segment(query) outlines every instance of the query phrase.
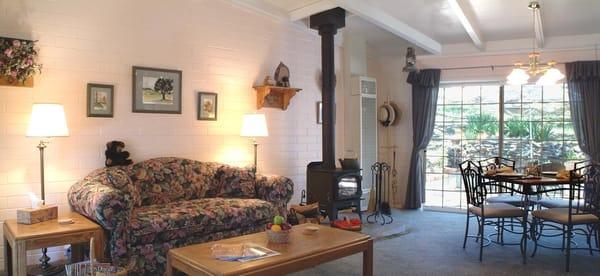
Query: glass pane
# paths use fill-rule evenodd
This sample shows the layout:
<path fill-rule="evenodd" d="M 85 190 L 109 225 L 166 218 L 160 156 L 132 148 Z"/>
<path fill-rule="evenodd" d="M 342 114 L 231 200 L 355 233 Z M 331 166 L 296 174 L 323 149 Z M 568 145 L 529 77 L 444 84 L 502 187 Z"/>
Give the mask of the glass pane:
<path fill-rule="evenodd" d="M 521 120 L 521 104 L 505 104 L 504 107 L 504 119 L 505 121 L 512 120 Z"/>
<path fill-rule="evenodd" d="M 520 103 L 521 101 L 521 87 L 519 86 L 505 86 L 504 89 L 504 102 L 507 103 Z"/>
<path fill-rule="evenodd" d="M 515 139 L 505 139 L 503 145 L 503 157 L 516 160 L 516 159 L 520 159 L 521 154 L 522 150 L 521 140 Z"/>
<path fill-rule="evenodd" d="M 427 206 L 431 206 L 442 207 L 443 198 L 442 193 L 441 191 L 434 191 L 426 190 L 425 201 L 425 205 Z"/>
<path fill-rule="evenodd" d="M 542 100 L 542 88 L 538 86 L 532 85 L 524 85 L 522 89 L 523 97 L 522 101 L 525 102 L 541 102 Z"/>
<path fill-rule="evenodd" d="M 444 190 L 447 191 L 462 191 L 463 187 L 462 180 L 460 173 L 453 173 L 449 174 L 444 174 Z"/>
<path fill-rule="evenodd" d="M 443 141 L 441 140 L 431 140 L 428 145 L 427 150 L 427 156 L 442 156 L 443 154 Z"/>
<path fill-rule="evenodd" d="M 504 122 L 504 139 L 506 139 L 524 138 L 528 137 L 530 133 L 530 129 L 528 123 L 526 122 L 515 119 L 510 119 L 510 120 Z"/>
<path fill-rule="evenodd" d="M 436 123 L 434 127 L 434 131 L 433 133 L 432 140 L 438 140 L 443 139 L 443 124 L 441 123 Z"/>
<path fill-rule="evenodd" d="M 479 105 L 463 105 L 463 109 L 462 113 L 463 119 L 467 120 L 471 120 L 478 121 L 480 120 L 479 115 L 480 117 L 480 112 L 481 106 Z"/>
<path fill-rule="evenodd" d="M 544 122 L 544 129 L 547 129 L 548 133 L 548 136 L 546 140 L 561 141 L 562 141 L 563 137 L 563 123 L 555 122 Z"/>
<path fill-rule="evenodd" d="M 443 122 L 445 114 L 445 107 L 444 105 L 440 105 L 438 104 L 436 108 L 436 114 L 435 121 L 440 123 Z"/>
<path fill-rule="evenodd" d="M 565 141 L 565 149 L 564 147 L 565 155 L 565 159 L 568 160 L 582 160 L 586 159 L 585 154 L 582 153 L 576 141 Z"/>
<path fill-rule="evenodd" d="M 562 165 L 563 155 L 563 144 L 562 142 L 558 142 L 552 141 L 554 142 L 545 142 L 542 150 L 541 159 L 541 164 L 552 163 L 561 163 Z"/>
<path fill-rule="evenodd" d="M 483 158 L 491 156 L 499 156 L 499 141 L 497 140 L 481 140 L 480 151 L 480 156 Z"/>
<path fill-rule="evenodd" d="M 499 124 L 498 121 L 493 121 L 491 117 L 484 117 L 485 121 L 481 120 L 482 121 L 469 120 L 464 123 L 464 135 L 466 139 L 498 139 Z"/>
<path fill-rule="evenodd" d="M 460 140 L 445 140 L 444 147 L 445 145 L 445 151 L 443 156 L 445 156 L 445 160 L 444 164 L 445 172 L 449 168 L 459 169 L 459 165 L 463 160 L 463 153 L 462 148 L 460 144 Z"/>
<path fill-rule="evenodd" d="M 444 192 L 443 206 L 445 207 L 454 208 L 459 208 L 461 203 L 461 192 Z"/>
<path fill-rule="evenodd" d="M 426 161 L 427 159 L 426 172 L 429 173 L 442 173 L 443 169 L 443 157 L 431 156 L 430 157 L 428 153 Z"/>
<path fill-rule="evenodd" d="M 445 88 L 440 88 L 438 94 L 438 98 L 437 102 L 438 106 L 444 104 L 444 97 L 445 91 L 444 93 Z"/>
<path fill-rule="evenodd" d="M 564 107 L 564 119 L 566 122 L 570 122 L 571 120 L 571 115 L 570 104 L 567 102 L 565 102 Z"/>
<path fill-rule="evenodd" d="M 480 90 L 480 86 L 466 86 L 464 87 L 463 88 L 463 104 L 479 104 L 481 101 Z"/>
<path fill-rule="evenodd" d="M 482 120 L 485 121 L 499 121 L 499 104 L 482 104 L 481 107 Z"/>
<path fill-rule="evenodd" d="M 563 100 L 563 86 L 562 84 L 558 84 L 556 85 L 544 86 L 543 89 L 543 98 L 544 102 L 562 102 Z"/>
<path fill-rule="evenodd" d="M 522 107 L 522 116 L 523 120 L 534 121 L 541 121 L 542 119 L 542 104 L 540 103 L 532 103 L 528 104 L 523 104 Z"/>
<path fill-rule="evenodd" d="M 481 89 L 481 102 L 484 103 L 498 103 L 499 101 L 499 93 L 500 87 L 498 86 L 482 86 Z"/>
<path fill-rule="evenodd" d="M 444 108 L 444 116 L 445 116 L 444 120 L 447 122 L 457 122 L 461 120 L 461 105 L 446 105 Z"/>
<path fill-rule="evenodd" d="M 565 122 L 564 125 L 564 139 L 567 140 L 576 140 L 576 138 L 573 127 L 572 123 L 568 122 Z"/>
<path fill-rule="evenodd" d="M 481 159 L 480 156 L 480 141 L 478 140 L 463 140 L 463 144 L 462 146 L 463 152 L 463 156 L 465 160 L 468 159 L 478 160 Z"/>
<path fill-rule="evenodd" d="M 461 139 L 462 137 L 461 123 L 457 122 L 459 123 L 446 123 L 444 127 L 444 134 L 446 139 Z"/>
<path fill-rule="evenodd" d="M 562 103 L 544 103 L 543 106 L 543 115 L 544 121 L 561 121 L 563 120 L 564 112 L 564 104 Z"/>
<path fill-rule="evenodd" d="M 462 100 L 462 94 L 461 90 L 462 90 L 460 86 L 455 86 L 453 87 L 448 87 L 444 89 L 444 94 L 445 92 L 444 99 L 446 104 L 460 104 Z"/>
<path fill-rule="evenodd" d="M 443 176 L 444 175 L 440 174 L 427 173 L 426 176 L 426 182 L 425 186 L 427 190 L 442 190 L 443 188 Z"/>

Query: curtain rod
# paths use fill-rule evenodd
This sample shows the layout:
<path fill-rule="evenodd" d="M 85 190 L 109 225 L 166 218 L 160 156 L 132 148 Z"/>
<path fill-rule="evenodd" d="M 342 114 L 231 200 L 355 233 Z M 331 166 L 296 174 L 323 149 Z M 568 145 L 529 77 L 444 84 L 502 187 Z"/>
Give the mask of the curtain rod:
<path fill-rule="evenodd" d="M 476 69 L 489 68 L 492 70 L 496 69 L 494 68 L 499 68 L 514 67 L 514 65 L 488 65 L 486 66 L 477 66 L 457 67 L 452 67 L 440 68 L 438 69 L 447 71 L 452 70 L 461 70 Z M 558 62 L 555 64 L 565 64 L 565 62 Z"/>

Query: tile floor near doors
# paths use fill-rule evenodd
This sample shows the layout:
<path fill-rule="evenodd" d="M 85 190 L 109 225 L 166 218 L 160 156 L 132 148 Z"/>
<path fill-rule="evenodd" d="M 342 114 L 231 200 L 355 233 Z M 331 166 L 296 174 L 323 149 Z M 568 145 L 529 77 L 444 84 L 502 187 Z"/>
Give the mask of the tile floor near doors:
<path fill-rule="evenodd" d="M 466 214 L 449 213 L 429 211 L 408 211 L 394 210 L 394 225 L 406 225 L 411 233 L 390 239 L 384 239 L 376 241 L 374 247 L 374 275 L 484 275 L 488 276 L 505 275 L 565 275 L 564 268 L 565 257 L 560 250 L 539 249 L 535 258 L 528 258 L 528 265 L 523 265 L 518 246 L 502 246 L 494 244 L 484 249 L 483 263 L 478 262 L 478 246 L 473 239 L 468 241 L 466 250 L 462 250 L 462 244 Z M 358 254 L 293 274 L 294 276 L 317 275 L 362 275 L 362 256 Z M 588 251 L 573 252 L 571 275 L 600 275 L 600 253 L 590 257 Z M 505 242 L 516 242 L 519 237 L 505 235 Z M 471 226 L 476 225 L 474 218 Z"/>

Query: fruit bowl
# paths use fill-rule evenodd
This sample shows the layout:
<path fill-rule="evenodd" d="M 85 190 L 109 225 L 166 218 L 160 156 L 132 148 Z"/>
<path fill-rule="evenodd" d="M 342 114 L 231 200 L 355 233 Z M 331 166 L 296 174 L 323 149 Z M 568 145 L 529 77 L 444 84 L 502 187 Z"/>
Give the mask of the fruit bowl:
<path fill-rule="evenodd" d="M 269 242 L 274 243 L 287 243 L 289 242 L 290 230 L 273 231 L 269 229 L 266 230 L 266 231 L 268 239 Z"/>

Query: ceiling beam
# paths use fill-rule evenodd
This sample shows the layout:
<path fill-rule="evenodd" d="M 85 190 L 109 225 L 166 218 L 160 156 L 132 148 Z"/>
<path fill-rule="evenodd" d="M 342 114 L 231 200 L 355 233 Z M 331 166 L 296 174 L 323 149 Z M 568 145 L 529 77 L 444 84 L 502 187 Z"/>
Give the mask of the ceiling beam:
<path fill-rule="evenodd" d="M 321 0 L 297 9 L 291 10 L 289 16 L 291 21 L 295 21 L 303 19 L 315 14 L 328 10 L 338 7 L 334 2 L 327 0 Z"/>
<path fill-rule="evenodd" d="M 457 17 L 474 44 L 479 50 L 485 50 L 485 43 L 482 36 L 481 32 L 476 22 L 476 18 L 472 8 L 469 3 L 465 0 L 448 0 L 449 5 Z"/>
<path fill-rule="evenodd" d="M 254 11 L 271 17 L 281 21 L 288 20 L 288 14 L 284 11 L 276 7 L 261 0 L 230 0 L 230 2 L 236 5 L 247 8 Z"/>
<path fill-rule="evenodd" d="M 365 1 L 361 0 L 330 0 L 330 1 L 348 11 L 359 16 L 364 19 L 400 37 L 432 54 L 440 54 L 442 49 L 441 44 L 435 40 L 399 20 L 385 11 L 372 6 Z"/>

